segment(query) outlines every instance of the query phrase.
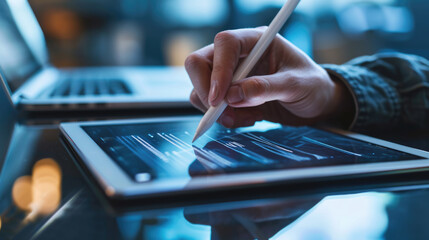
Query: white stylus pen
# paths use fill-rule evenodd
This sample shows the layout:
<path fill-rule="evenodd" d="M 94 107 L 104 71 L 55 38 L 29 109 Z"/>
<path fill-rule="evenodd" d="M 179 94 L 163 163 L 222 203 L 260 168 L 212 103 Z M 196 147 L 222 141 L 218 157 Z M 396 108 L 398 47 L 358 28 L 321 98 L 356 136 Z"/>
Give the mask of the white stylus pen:
<path fill-rule="evenodd" d="M 232 83 L 245 78 L 250 72 L 268 47 L 278 32 L 292 13 L 298 4 L 300 0 L 288 0 L 283 6 L 273 20 L 269 26 L 259 39 L 248 56 L 241 64 L 237 69 L 233 76 Z M 192 143 L 201 136 L 210 128 L 223 112 L 227 106 L 227 104 L 224 99 L 218 106 L 209 108 L 202 118 L 198 126 L 196 131 Z"/>

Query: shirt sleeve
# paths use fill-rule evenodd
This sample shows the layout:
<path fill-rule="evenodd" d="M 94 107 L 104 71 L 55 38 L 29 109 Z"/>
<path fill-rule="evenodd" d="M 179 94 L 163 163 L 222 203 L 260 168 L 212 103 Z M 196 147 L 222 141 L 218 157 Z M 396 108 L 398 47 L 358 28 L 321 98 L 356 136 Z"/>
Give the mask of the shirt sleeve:
<path fill-rule="evenodd" d="M 341 65 L 322 65 L 328 72 L 332 76 L 343 81 L 350 91 L 355 101 L 356 113 L 354 119 L 349 128 L 354 131 L 368 132 L 374 130 L 399 129 L 403 130 L 408 129 L 429 129 L 429 61 L 421 57 L 397 53 L 391 53 L 360 57 Z"/>

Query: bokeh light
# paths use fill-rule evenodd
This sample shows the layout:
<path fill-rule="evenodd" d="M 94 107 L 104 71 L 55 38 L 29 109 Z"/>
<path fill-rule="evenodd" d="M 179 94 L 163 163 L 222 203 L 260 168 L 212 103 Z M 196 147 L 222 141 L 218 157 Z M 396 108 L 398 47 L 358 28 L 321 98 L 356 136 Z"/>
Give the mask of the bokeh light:
<path fill-rule="evenodd" d="M 15 182 L 12 189 L 12 196 L 14 204 L 20 209 L 25 211 L 29 211 L 31 210 L 31 206 L 30 205 L 32 201 L 32 181 L 30 176 L 23 176 L 19 178 L 15 181 Z"/>
<path fill-rule="evenodd" d="M 33 169 L 32 181 L 33 185 L 33 193 L 32 212 L 38 214 L 46 215 L 50 214 L 55 211 L 58 207 L 60 203 L 61 197 L 61 170 L 58 164 L 52 159 L 47 158 L 38 161 L 34 166 Z"/>
<path fill-rule="evenodd" d="M 59 188 L 61 184 L 61 170 L 58 164 L 53 159 L 49 158 L 45 158 L 40 160 L 36 162 L 33 168 L 32 178 L 34 186 L 38 186 L 40 184 L 47 183 L 51 184 L 56 187 Z"/>
<path fill-rule="evenodd" d="M 32 176 L 24 176 L 17 179 L 14 184 L 12 191 L 12 196 L 14 204 L 21 210 L 28 212 L 28 214 L 25 220 L 30 221 L 41 215 L 48 215 L 53 213 L 58 207 L 61 201 L 61 181 L 62 175 L 60 166 L 58 165 L 56 161 L 50 158 L 46 158 L 38 161 L 35 164 L 32 171 Z"/>

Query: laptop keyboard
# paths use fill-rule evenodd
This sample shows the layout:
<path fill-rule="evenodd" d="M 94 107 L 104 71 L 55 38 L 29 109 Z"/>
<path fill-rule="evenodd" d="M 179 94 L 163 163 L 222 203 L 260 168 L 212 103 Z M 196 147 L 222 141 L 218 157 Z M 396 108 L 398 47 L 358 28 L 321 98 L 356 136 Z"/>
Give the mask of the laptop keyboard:
<path fill-rule="evenodd" d="M 58 81 L 58 82 L 54 89 L 51 93 L 51 97 L 83 96 L 92 96 L 111 95 L 132 94 L 132 91 L 123 79 L 115 78 L 103 78 L 99 77 L 95 78 L 83 77 L 75 77 L 67 76 Z"/>

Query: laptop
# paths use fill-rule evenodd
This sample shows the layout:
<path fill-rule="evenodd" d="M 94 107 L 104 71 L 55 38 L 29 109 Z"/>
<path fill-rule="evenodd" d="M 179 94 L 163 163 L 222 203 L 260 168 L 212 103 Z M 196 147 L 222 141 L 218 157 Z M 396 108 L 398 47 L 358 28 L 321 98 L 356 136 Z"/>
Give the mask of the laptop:
<path fill-rule="evenodd" d="M 310 127 L 293 127 L 265 121 L 257 122 L 254 126 L 234 129 L 228 129 L 216 123 L 208 132 L 192 144 L 193 134 L 202 116 L 184 116 L 125 120 L 61 123 L 60 128 L 64 141 L 85 171 L 102 191 L 110 200 L 120 200 L 162 198 L 176 196 L 204 195 L 214 197 L 233 195 L 239 193 L 246 189 L 257 189 L 257 194 L 275 187 L 274 192 L 284 192 L 297 186 L 301 192 L 306 187 L 316 191 L 317 184 L 327 186 L 354 180 L 392 176 L 397 177 L 402 174 L 429 171 L 429 152 L 358 134 L 332 129 L 321 129 Z M 219 195 L 220 191 L 228 194 Z"/>
<path fill-rule="evenodd" d="M 61 69 L 51 66 L 48 59 L 43 34 L 39 25 L 27 1 L 23 0 L 0 0 L 0 70 L 2 74 L 1 85 L 6 89 L 10 99 L 19 109 L 24 111 L 93 110 L 141 108 L 176 108 L 191 107 L 189 96 L 192 86 L 184 67 L 150 66 L 130 67 L 94 67 Z"/>
<path fill-rule="evenodd" d="M 4 90 L 0 86 L 0 115 L 1 113 L 0 122 L 0 176 L 2 169 L 3 163 L 7 153 L 9 145 L 14 129 L 15 121 L 17 117 L 16 115 L 16 111 L 10 101 L 10 99 Z"/>

